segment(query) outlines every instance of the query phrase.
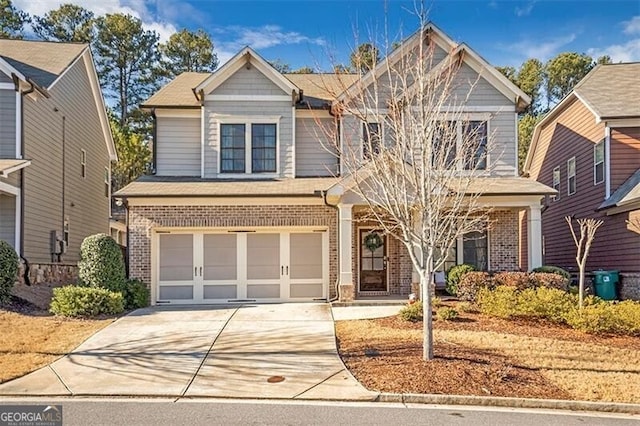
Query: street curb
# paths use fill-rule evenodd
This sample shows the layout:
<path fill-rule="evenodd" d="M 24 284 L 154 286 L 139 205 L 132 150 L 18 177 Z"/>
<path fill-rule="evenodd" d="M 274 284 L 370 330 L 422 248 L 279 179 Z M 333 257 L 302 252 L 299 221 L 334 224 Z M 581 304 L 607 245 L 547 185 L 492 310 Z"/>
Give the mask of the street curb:
<path fill-rule="evenodd" d="M 461 395 L 415 394 L 405 394 L 381 393 L 376 400 L 376 402 L 388 402 L 445 405 L 464 405 L 494 407 L 517 408 L 546 409 L 578 411 L 587 411 L 628 414 L 640 414 L 640 404 L 636 404 L 605 402 L 576 401 L 523 398 L 499 397 L 467 396 Z"/>

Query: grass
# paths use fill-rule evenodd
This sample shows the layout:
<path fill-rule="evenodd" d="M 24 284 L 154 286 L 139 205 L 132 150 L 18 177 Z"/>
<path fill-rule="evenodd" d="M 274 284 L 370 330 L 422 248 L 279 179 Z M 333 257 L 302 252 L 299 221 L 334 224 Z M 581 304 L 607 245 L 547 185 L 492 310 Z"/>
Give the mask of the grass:
<path fill-rule="evenodd" d="M 0 383 L 19 377 L 46 365 L 71 351 L 90 336 L 112 322 L 113 318 L 107 319 L 89 320 L 60 318 L 48 315 L 45 311 L 16 312 L 0 309 L 0 330 L 2 330 L 2 337 L 0 341 Z"/>

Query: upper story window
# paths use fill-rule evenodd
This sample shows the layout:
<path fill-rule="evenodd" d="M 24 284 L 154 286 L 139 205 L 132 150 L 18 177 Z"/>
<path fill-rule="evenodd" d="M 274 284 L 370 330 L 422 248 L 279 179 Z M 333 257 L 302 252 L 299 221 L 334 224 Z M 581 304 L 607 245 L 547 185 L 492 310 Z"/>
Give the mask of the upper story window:
<path fill-rule="evenodd" d="M 432 161 L 432 166 L 437 169 L 440 168 L 450 169 L 455 167 L 457 144 L 457 126 L 455 121 L 441 121 L 436 123 L 436 125 L 433 136 L 433 141 L 432 146 L 433 150 Z"/>
<path fill-rule="evenodd" d="M 106 197 L 109 197 L 110 193 L 110 175 L 109 168 L 104 167 L 104 193 Z"/>
<path fill-rule="evenodd" d="M 487 123 L 484 121 L 470 121 L 465 123 L 463 133 L 463 143 L 469 147 L 468 151 L 465 156 L 465 162 L 464 166 L 465 170 L 486 170 L 487 166 Z"/>
<path fill-rule="evenodd" d="M 370 159 L 372 153 L 375 154 L 379 153 L 382 139 L 382 127 L 381 123 L 375 122 L 368 122 L 363 124 L 363 142 L 362 151 L 364 159 Z"/>
<path fill-rule="evenodd" d="M 470 121 L 458 122 L 454 121 L 440 122 L 436 122 L 436 128 L 433 134 L 433 166 L 437 168 L 451 168 L 453 167 L 465 170 L 487 170 L 487 130 L 488 128 L 487 121 Z M 456 158 L 463 158 L 463 161 L 456 161 Z"/>
<path fill-rule="evenodd" d="M 604 161 L 605 155 L 604 144 L 603 140 L 594 146 L 594 185 L 604 182 L 605 174 L 605 165 Z"/>
<path fill-rule="evenodd" d="M 220 123 L 220 173 L 237 174 L 262 173 L 276 173 L 278 166 L 277 158 L 278 154 L 278 124 L 268 119 L 264 123 L 257 117 L 253 120 L 241 119 Z M 278 121 L 274 117 L 273 121 Z"/>
<path fill-rule="evenodd" d="M 567 161 L 567 174 L 568 178 L 567 183 L 567 187 L 568 195 L 576 194 L 576 159 L 577 158 L 573 157 Z"/>
<path fill-rule="evenodd" d="M 86 152 L 83 148 L 81 151 L 81 157 L 80 166 L 81 176 L 82 178 L 86 178 Z"/>
<path fill-rule="evenodd" d="M 552 196 L 552 200 L 558 200 L 560 197 L 560 186 L 561 176 L 560 167 L 556 167 L 553 171 L 553 179 L 552 188 L 559 192 L 556 195 Z"/>

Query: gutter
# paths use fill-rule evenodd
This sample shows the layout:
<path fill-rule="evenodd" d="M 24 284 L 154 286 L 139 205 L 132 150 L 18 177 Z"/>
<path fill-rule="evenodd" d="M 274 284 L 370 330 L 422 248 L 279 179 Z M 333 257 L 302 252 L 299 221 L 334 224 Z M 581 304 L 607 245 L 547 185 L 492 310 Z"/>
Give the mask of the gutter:
<path fill-rule="evenodd" d="M 334 209 L 336 212 L 337 219 L 336 236 L 336 254 L 338 263 L 339 263 L 340 259 L 340 235 L 341 229 L 340 224 L 339 209 L 337 205 L 332 204 L 328 203 L 327 198 L 327 190 L 321 191 L 324 205 Z M 328 303 L 333 302 L 340 299 L 340 289 L 339 285 L 340 281 L 340 265 L 338 264 L 336 282 L 335 285 L 336 294 L 334 298 L 328 298 Z"/>
<path fill-rule="evenodd" d="M 152 124 L 152 161 L 151 174 L 156 175 L 157 155 L 157 123 L 156 108 L 151 108 Z"/>

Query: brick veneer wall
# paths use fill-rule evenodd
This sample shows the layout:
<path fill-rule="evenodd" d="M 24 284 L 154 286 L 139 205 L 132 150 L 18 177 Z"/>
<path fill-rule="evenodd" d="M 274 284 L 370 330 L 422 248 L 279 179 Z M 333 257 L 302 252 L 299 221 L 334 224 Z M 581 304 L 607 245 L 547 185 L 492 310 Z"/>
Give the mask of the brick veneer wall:
<path fill-rule="evenodd" d="M 151 279 L 151 236 L 154 227 L 178 227 L 182 228 L 197 227 L 241 227 L 245 228 L 258 227 L 287 227 L 296 226 L 301 227 L 314 226 L 329 227 L 329 263 L 330 270 L 329 285 L 330 297 L 334 297 L 337 274 L 337 213 L 335 209 L 322 205 L 277 205 L 245 206 L 168 206 L 130 206 L 129 229 L 129 273 L 132 278 L 137 278 L 150 285 Z"/>
<path fill-rule="evenodd" d="M 491 227 L 489 233 L 489 269 L 495 271 L 510 271 L 518 269 L 519 257 L 519 235 L 518 210 L 495 210 L 490 213 L 490 217 Z"/>
<path fill-rule="evenodd" d="M 640 301 L 640 274 L 634 273 L 621 273 L 621 283 L 619 287 L 619 294 L 620 298 L 624 300 L 628 299 L 633 300 Z"/>

